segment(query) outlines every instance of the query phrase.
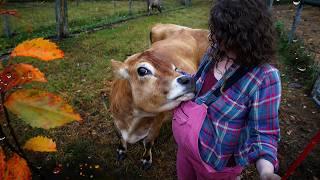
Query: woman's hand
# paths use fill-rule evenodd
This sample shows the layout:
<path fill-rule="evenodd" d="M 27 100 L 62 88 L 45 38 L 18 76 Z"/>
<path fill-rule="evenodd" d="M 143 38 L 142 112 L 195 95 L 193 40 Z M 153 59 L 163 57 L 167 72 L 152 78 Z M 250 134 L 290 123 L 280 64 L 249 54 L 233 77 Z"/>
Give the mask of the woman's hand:
<path fill-rule="evenodd" d="M 260 180 L 280 180 L 281 178 L 280 176 L 274 173 L 274 167 L 272 163 L 264 159 L 260 159 L 256 162 L 256 166 L 260 176 Z"/>
<path fill-rule="evenodd" d="M 281 177 L 279 175 L 272 173 L 268 173 L 260 175 L 260 180 L 281 180 Z"/>

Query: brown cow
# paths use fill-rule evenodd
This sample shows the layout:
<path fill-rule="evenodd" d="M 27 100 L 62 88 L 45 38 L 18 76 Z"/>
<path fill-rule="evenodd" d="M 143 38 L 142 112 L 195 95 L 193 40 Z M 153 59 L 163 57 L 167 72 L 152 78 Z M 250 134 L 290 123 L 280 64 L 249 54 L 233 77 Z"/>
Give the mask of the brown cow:
<path fill-rule="evenodd" d="M 115 78 L 113 82 L 110 98 L 110 108 L 118 134 L 121 140 L 120 146 L 117 150 L 118 160 L 122 160 L 125 156 L 127 149 L 127 143 L 135 143 L 138 141 L 143 140 L 145 150 L 142 160 L 144 169 L 150 168 L 152 161 L 152 156 L 151 149 L 163 123 L 170 115 L 169 111 L 176 107 L 183 101 L 188 100 L 194 97 L 194 84 L 190 76 L 182 75 L 179 70 L 192 74 L 196 72 L 200 60 L 208 46 L 208 30 L 193 29 L 181 26 L 170 24 L 158 24 L 152 28 L 151 35 L 152 46 L 144 52 L 137 53 L 129 57 L 123 62 L 112 60 L 112 66 Z"/>

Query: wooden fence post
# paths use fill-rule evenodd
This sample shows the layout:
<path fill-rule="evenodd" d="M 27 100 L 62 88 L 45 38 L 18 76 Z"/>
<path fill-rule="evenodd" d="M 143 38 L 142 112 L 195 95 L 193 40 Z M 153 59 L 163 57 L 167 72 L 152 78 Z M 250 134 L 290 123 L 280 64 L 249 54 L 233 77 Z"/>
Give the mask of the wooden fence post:
<path fill-rule="evenodd" d="M 129 15 L 133 14 L 132 13 L 132 1 L 134 0 L 129 0 Z"/>
<path fill-rule="evenodd" d="M 56 0 L 56 4 L 55 8 L 56 12 L 56 20 L 57 38 L 60 39 L 68 36 L 68 15 L 67 4 L 67 0 Z"/>
<path fill-rule="evenodd" d="M 113 13 L 116 14 L 116 4 L 115 0 L 111 0 L 113 1 Z"/>
<path fill-rule="evenodd" d="M 3 21 L 3 26 L 5 35 L 9 38 L 13 35 L 12 34 L 10 26 L 9 15 L 5 14 L 2 15 Z"/>
<path fill-rule="evenodd" d="M 316 103 L 320 106 L 320 73 L 318 73 L 318 77 L 314 85 L 313 89 L 311 93 L 312 97 Z"/>
<path fill-rule="evenodd" d="M 267 6 L 269 10 L 271 10 L 273 5 L 273 0 L 267 0 Z"/>
<path fill-rule="evenodd" d="M 302 9 L 303 9 L 304 0 L 301 0 L 297 8 L 294 20 L 293 21 L 292 27 L 288 37 L 288 43 L 291 43 L 293 39 L 294 35 L 295 37 L 295 32 L 299 22 L 300 22 Z"/>

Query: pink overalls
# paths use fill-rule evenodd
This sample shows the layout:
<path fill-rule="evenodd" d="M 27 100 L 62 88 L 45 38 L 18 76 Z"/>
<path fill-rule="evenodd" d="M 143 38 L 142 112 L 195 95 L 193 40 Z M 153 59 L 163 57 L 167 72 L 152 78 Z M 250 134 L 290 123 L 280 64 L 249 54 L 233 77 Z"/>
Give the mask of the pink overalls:
<path fill-rule="evenodd" d="M 214 170 L 211 166 L 207 165 L 201 158 L 199 153 L 198 144 L 198 138 L 202 125 L 207 113 L 207 105 L 205 104 L 198 105 L 198 104 L 192 101 L 182 102 L 179 107 L 174 110 L 174 115 L 172 124 L 173 134 L 177 144 L 178 144 L 177 161 L 177 174 L 179 180 L 235 180 L 241 173 L 242 167 L 238 166 L 230 168 L 228 167 L 224 168 L 223 170 L 218 172 Z"/>

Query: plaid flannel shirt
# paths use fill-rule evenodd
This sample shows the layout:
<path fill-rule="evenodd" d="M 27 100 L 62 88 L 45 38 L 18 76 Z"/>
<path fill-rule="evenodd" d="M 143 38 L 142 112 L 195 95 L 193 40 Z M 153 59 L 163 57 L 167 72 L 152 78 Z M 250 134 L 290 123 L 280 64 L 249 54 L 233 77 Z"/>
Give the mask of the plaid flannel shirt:
<path fill-rule="evenodd" d="M 207 115 L 199 135 L 199 150 L 201 159 L 218 171 L 223 169 L 232 155 L 237 165 L 245 166 L 261 158 L 268 160 L 274 165 L 275 169 L 278 169 L 277 150 L 277 144 L 280 139 L 280 133 L 278 115 L 281 93 L 281 89 L 280 78 L 278 70 L 272 66 L 267 64 L 253 68 L 221 95 L 222 96 L 216 97 L 210 93 L 221 86 L 227 78 L 233 74 L 239 66 L 234 63 L 219 81 L 206 93 L 201 96 L 196 96 L 194 101 L 199 104 L 206 102 L 210 98 L 215 102 L 207 104 L 208 108 Z M 213 63 L 209 55 L 205 54 L 199 67 L 198 71 L 194 76 L 196 83 L 196 91 L 199 93 L 204 82 L 205 76 Z"/>

